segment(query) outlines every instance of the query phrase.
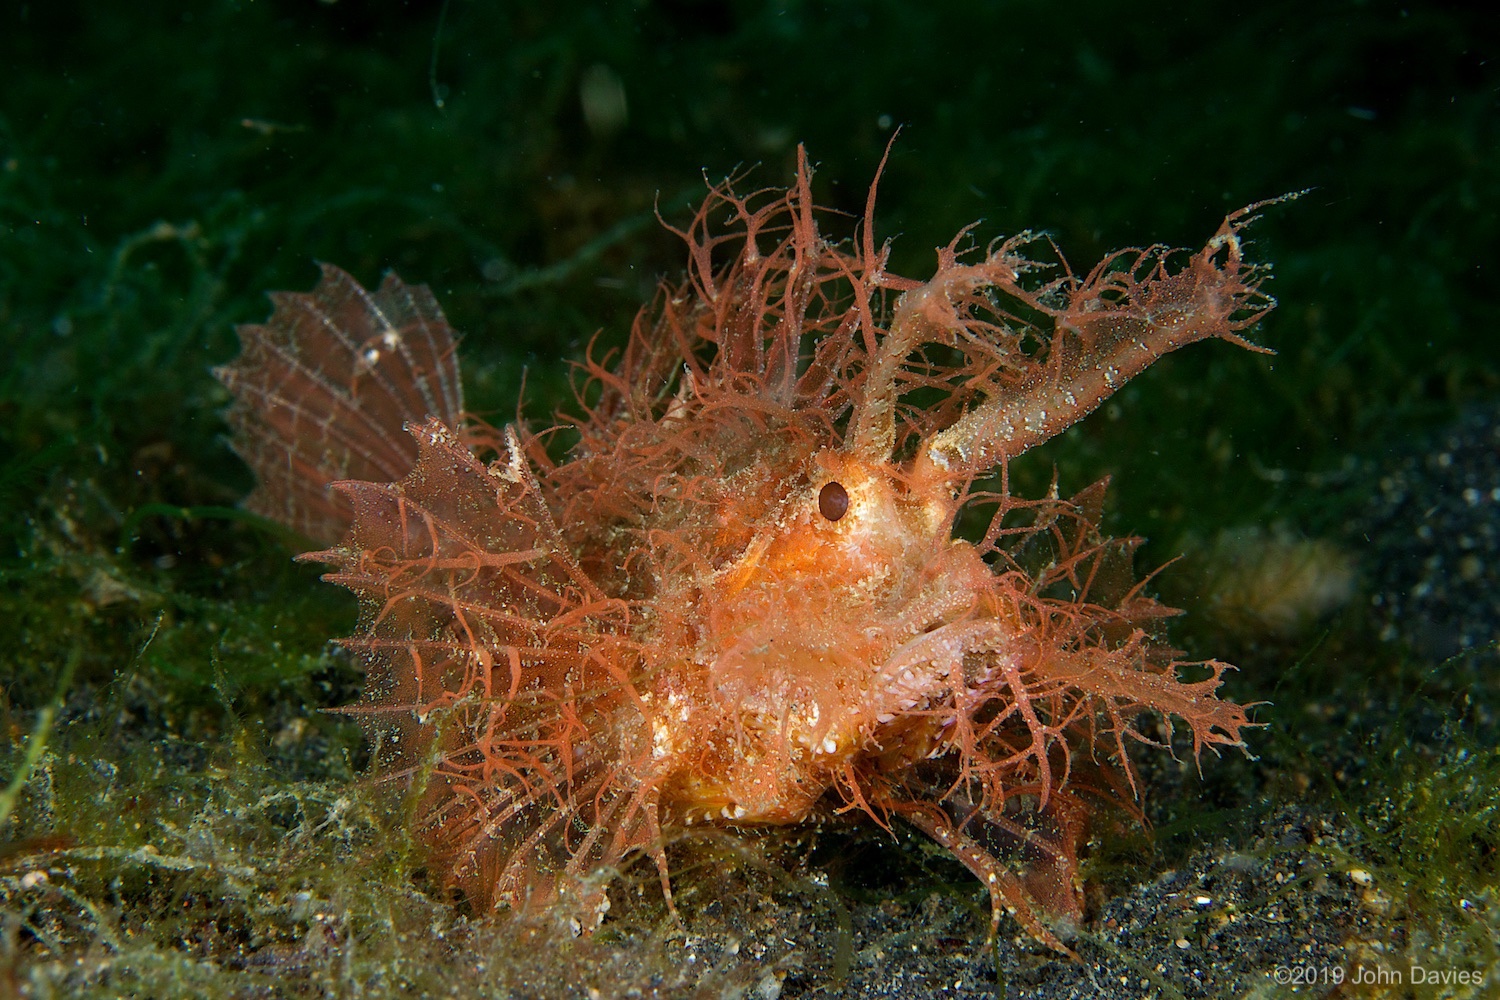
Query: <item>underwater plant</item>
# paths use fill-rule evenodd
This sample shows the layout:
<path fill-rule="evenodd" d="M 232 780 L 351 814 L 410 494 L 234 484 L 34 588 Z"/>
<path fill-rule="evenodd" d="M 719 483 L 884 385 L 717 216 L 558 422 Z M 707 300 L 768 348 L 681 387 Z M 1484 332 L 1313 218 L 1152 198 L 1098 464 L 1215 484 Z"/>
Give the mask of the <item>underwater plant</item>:
<path fill-rule="evenodd" d="M 854 241 L 834 243 L 821 234 L 804 150 L 792 186 L 740 196 L 728 180 L 714 187 L 684 230 L 689 272 L 641 311 L 618 359 L 586 358 L 577 412 L 554 423 L 494 428 L 464 412 L 454 337 L 429 291 L 389 275 L 373 294 L 332 266 L 312 294 L 278 294 L 268 323 L 241 328 L 242 355 L 217 373 L 234 395 L 235 446 L 259 477 L 247 506 L 331 547 L 300 557 L 334 565 L 327 578 L 359 595 L 361 621 L 346 645 L 368 670 L 362 704 L 346 708 L 367 727 L 378 773 L 420 789 L 415 820 L 435 871 L 479 908 L 567 914 L 581 931 L 596 928 L 608 908 L 608 871 L 642 852 L 653 858 L 670 908 L 667 839 L 687 826 L 797 824 L 838 809 L 914 824 L 987 885 L 994 934 L 1005 911 L 1058 952 L 1083 913 L 1077 861 L 1091 813 L 1139 794 L 1131 744 L 1168 747 L 1173 722 L 1189 730 L 1193 751 L 1244 746 L 1246 708 L 1216 697 L 1227 664 L 1182 662 L 1151 631 L 1171 611 L 1146 596 L 1128 565 L 1137 540 L 1107 540 L 1096 530 L 1104 483 L 1071 497 L 1018 498 L 1008 490 L 1006 463 L 1073 424 L 1163 354 L 1208 337 L 1263 351 L 1239 335 L 1275 305 L 1260 289 L 1266 270 L 1244 261 L 1241 234 L 1257 205 L 1233 213 L 1197 253 L 1156 246 L 1115 252 L 1085 275 L 1025 255 L 1043 239 L 1030 233 L 966 251 L 967 228 L 937 252 L 936 272 L 924 281 L 892 274 L 873 230 L 876 182 Z M 972 537 L 955 537 L 959 516 L 978 509 L 988 520 Z M 545 447 L 560 427 L 577 438 L 561 457 Z"/>

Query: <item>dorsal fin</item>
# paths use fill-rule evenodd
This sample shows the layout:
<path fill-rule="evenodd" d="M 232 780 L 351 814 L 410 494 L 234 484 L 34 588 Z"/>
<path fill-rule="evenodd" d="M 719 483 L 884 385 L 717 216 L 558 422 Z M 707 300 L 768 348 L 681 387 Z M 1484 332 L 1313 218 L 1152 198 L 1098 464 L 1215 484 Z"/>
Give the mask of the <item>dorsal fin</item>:
<path fill-rule="evenodd" d="M 325 544 L 339 540 L 350 524 L 348 501 L 327 488 L 335 480 L 399 481 L 417 461 L 415 441 L 402 427 L 434 417 L 461 434 L 463 401 L 453 333 L 428 288 L 405 284 L 392 272 L 372 294 L 335 266 L 322 265 L 323 278 L 311 293 L 273 293 L 274 311 L 266 323 L 239 327 L 242 354 L 214 372 L 236 398 L 226 416 L 234 432 L 231 445 L 256 474 L 258 484 L 245 507 Z"/>

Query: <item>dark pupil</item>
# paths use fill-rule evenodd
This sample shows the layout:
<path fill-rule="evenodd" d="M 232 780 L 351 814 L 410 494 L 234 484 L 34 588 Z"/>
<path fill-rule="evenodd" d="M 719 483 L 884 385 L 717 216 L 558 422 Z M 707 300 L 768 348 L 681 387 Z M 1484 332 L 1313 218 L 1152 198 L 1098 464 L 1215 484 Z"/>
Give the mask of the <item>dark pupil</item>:
<path fill-rule="evenodd" d="M 823 486 L 819 493 L 818 500 L 819 511 L 828 521 L 838 521 L 847 511 L 849 504 L 849 497 L 845 488 L 839 482 L 829 482 Z"/>

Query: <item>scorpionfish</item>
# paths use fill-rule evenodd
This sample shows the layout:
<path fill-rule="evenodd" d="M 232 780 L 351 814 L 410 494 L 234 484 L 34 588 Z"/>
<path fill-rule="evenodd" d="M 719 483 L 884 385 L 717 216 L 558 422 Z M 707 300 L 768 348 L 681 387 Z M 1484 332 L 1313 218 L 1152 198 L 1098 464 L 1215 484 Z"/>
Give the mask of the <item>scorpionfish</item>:
<path fill-rule="evenodd" d="M 1136 539 L 1108 540 L 1096 530 L 1102 482 L 1071 498 L 1012 496 L 1006 464 L 1070 426 L 1162 355 L 1208 337 L 1263 351 L 1240 335 L 1275 305 L 1260 288 L 1266 269 L 1243 260 L 1242 230 L 1260 203 L 1232 214 L 1196 253 L 1158 246 L 1114 252 L 1085 275 L 1026 256 L 1044 238 L 1028 232 L 978 249 L 961 230 L 924 281 L 893 274 L 872 230 L 877 176 L 852 239 L 825 239 L 803 149 L 791 187 L 739 195 L 732 180 L 715 185 L 679 235 L 688 249 L 686 278 L 662 286 L 617 356 L 586 355 L 576 411 L 545 426 L 491 426 L 465 412 L 454 335 L 429 291 L 391 275 L 372 293 L 331 265 L 312 294 L 277 294 L 269 321 L 239 329 L 243 353 L 216 373 L 230 391 L 234 447 L 259 476 L 247 507 L 330 547 L 303 556 L 335 567 L 326 577 L 359 596 L 358 631 L 342 641 L 368 672 L 361 704 L 346 708 L 367 728 L 377 772 L 416 789 L 415 826 L 433 871 L 481 910 L 566 913 L 577 931 L 593 931 L 608 910 L 608 873 L 637 856 L 652 857 L 671 908 L 667 843 L 695 823 L 739 828 L 814 821 L 841 809 L 914 825 L 962 862 L 989 889 L 992 937 L 1005 913 L 1060 953 L 1084 914 L 1078 858 L 1092 812 L 1109 803 L 1138 814 L 1133 744 L 1167 747 L 1172 726 L 1191 736 L 1192 752 L 1244 746 L 1247 709 L 1217 695 L 1227 663 L 1181 661 L 1152 632 L 1169 610 L 1145 595 L 1128 568 Z M 573 435 L 567 450 L 547 446 L 560 427 Z"/>

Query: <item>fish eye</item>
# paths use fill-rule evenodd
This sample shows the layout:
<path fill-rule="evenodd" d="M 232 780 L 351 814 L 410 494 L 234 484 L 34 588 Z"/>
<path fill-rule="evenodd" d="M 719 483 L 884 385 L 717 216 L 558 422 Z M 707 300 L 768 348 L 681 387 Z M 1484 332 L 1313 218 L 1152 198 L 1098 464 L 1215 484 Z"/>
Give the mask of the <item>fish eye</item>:
<path fill-rule="evenodd" d="M 847 511 L 849 506 L 849 496 L 844 486 L 837 481 L 830 481 L 822 487 L 818 495 L 818 508 L 823 517 L 832 523 L 841 519 Z"/>

